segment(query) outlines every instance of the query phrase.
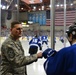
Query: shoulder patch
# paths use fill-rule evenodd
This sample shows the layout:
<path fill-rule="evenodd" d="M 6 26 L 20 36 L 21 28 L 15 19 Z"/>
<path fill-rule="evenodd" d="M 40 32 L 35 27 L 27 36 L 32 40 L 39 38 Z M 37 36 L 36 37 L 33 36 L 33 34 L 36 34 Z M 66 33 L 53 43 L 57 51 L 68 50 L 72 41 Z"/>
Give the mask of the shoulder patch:
<path fill-rule="evenodd" d="M 15 54 L 12 48 L 9 48 L 7 51 L 8 57 L 10 58 L 14 58 L 15 56 Z"/>

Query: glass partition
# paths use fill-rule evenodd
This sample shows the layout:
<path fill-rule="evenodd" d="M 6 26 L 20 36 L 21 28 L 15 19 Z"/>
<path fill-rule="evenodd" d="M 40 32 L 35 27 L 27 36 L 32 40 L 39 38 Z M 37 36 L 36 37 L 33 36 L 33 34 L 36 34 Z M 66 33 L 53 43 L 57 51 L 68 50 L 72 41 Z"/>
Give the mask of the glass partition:
<path fill-rule="evenodd" d="M 19 20 L 19 0 L 0 0 L 0 47 L 1 49 L 1 45 L 6 38 L 7 38 L 10 33 L 9 31 L 10 29 L 10 23 L 14 20 Z"/>

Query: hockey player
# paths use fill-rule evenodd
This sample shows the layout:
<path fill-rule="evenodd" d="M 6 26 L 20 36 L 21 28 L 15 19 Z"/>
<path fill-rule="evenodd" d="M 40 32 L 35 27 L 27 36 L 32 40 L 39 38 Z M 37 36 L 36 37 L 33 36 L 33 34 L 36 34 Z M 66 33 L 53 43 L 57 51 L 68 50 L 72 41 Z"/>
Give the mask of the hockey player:
<path fill-rule="evenodd" d="M 63 44 L 64 42 L 64 37 L 62 36 L 60 36 L 60 40 Z"/>
<path fill-rule="evenodd" d="M 42 50 L 42 36 L 40 34 L 39 37 L 38 37 L 40 41 L 39 42 L 40 50 Z"/>
<path fill-rule="evenodd" d="M 35 37 L 30 40 L 29 45 L 30 45 L 29 50 L 29 54 L 31 55 L 37 53 L 39 47 L 40 51 L 42 49 L 40 44 L 40 40 L 37 35 Z"/>
<path fill-rule="evenodd" d="M 47 59 L 44 64 L 44 68 L 46 72 L 46 75 L 76 75 L 76 24 L 72 25 L 71 25 L 68 30 L 67 32 L 66 30 L 67 35 L 67 38 L 71 46 L 63 48 L 57 52 L 55 50 L 51 49 L 48 50 L 48 49 L 43 52 L 43 56 L 47 58 Z"/>
<path fill-rule="evenodd" d="M 49 47 L 48 44 L 48 38 L 45 34 L 43 37 L 42 35 L 42 47 L 44 43 L 47 45 L 47 49 Z"/>

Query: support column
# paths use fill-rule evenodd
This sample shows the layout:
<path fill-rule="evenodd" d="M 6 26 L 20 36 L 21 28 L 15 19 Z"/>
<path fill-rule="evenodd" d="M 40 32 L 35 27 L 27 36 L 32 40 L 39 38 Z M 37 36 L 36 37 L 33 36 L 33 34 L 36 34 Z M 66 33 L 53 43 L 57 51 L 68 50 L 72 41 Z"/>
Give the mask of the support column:
<path fill-rule="evenodd" d="M 50 19 L 51 23 L 50 21 L 51 25 L 50 23 L 50 28 L 51 40 L 51 48 L 53 48 L 54 50 L 55 46 L 55 41 L 54 43 L 55 37 L 55 0 L 51 0 L 51 4 L 50 13 L 50 17 L 51 21 Z"/>

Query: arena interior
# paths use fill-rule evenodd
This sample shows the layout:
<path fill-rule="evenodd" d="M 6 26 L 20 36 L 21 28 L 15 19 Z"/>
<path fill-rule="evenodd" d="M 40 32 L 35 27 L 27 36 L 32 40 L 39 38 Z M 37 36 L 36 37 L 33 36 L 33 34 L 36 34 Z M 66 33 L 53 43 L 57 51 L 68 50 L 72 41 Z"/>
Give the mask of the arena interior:
<path fill-rule="evenodd" d="M 25 55 L 29 55 L 28 51 L 29 47 L 29 42 L 32 38 L 33 37 L 37 34 L 39 36 L 47 35 L 48 37 L 48 41 L 49 39 L 48 44 L 51 49 L 51 36 L 54 36 L 51 33 L 51 28 L 52 22 L 51 17 L 52 19 L 51 14 L 52 12 L 51 8 L 52 8 L 51 4 L 52 0 L 1 0 L 0 7 L 1 12 L 0 15 L 1 15 L 0 22 L 1 20 L 0 29 L 0 49 L 3 42 L 10 34 L 10 23 L 15 20 L 17 20 L 21 22 L 23 27 L 23 33 L 21 38 L 20 39 L 20 40 L 25 51 Z M 55 20 L 54 19 L 55 26 L 53 34 L 54 33 L 55 42 L 56 41 L 54 45 L 55 48 L 54 49 L 58 51 L 62 48 L 66 46 L 69 46 L 70 45 L 67 39 L 66 38 L 64 29 L 65 31 L 68 27 L 69 26 L 75 22 L 76 22 L 76 0 L 54 0 L 55 2 L 55 14 L 54 12 Z M 43 67 L 43 64 L 46 59 L 44 58 L 40 59 L 38 59 L 38 62 L 35 62 L 27 66 L 27 71 L 28 75 L 46 75 Z M 44 44 L 42 48 L 42 52 L 43 51 L 47 48 L 46 44 Z M 60 40 L 60 36 L 61 37 L 65 38 L 65 43 L 64 43 Z M 65 8 L 64 4 L 65 5 L 66 5 L 66 10 Z M 40 51 L 39 49 L 38 52 Z M 1 55 L 1 50 L 0 53 Z M 28 38 L 29 36 L 29 40 Z M 1 63 L 1 59 L 0 61 Z M 65 3 L 66 1 L 66 4 Z"/>

